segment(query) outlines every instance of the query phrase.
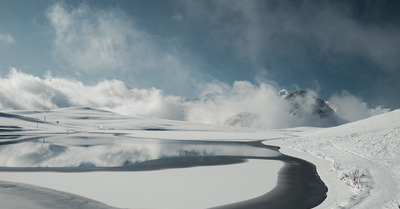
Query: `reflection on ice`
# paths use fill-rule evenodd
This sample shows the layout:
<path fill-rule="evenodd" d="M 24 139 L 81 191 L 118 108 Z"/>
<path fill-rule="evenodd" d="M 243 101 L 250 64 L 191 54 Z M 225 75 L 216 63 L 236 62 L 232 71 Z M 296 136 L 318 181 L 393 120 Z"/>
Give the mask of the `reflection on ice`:
<path fill-rule="evenodd" d="M 130 137 L 110 134 L 101 136 L 86 134 L 85 139 L 79 138 L 79 135 L 63 136 L 61 141 L 55 137 L 48 137 L 44 144 L 43 140 L 4 145 L 0 146 L 0 167 L 108 167 L 131 166 L 137 163 L 152 160 L 167 158 L 206 156 L 228 156 L 257 158 L 274 157 L 281 156 L 277 150 L 254 146 L 248 143 L 240 142 L 217 142 L 195 141 L 162 140 L 150 139 L 138 139 Z"/>

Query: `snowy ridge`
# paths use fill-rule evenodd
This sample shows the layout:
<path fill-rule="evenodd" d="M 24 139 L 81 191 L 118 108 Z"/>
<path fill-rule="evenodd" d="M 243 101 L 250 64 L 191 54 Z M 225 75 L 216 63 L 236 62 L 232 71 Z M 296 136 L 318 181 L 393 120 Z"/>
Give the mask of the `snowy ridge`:
<path fill-rule="evenodd" d="M 290 129 L 284 130 L 293 137 L 283 140 L 283 143 L 287 144 L 293 149 L 308 153 L 323 159 L 328 159 L 331 163 L 331 172 L 337 176 L 335 182 L 328 182 L 328 188 L 334 184 L 348 184 L 347 191 L 337 192 L 339 196 L 327 207 L 332 208 L 398 208 L 400 200 L 400 116 L 400 110 L 396 110 L 391 112 L 355 122 L 331 128 L 317 129 L 306 129 L 302 128 Z M 360 172 L 360 184 L 356 185 L 349 179 L 350 175 L 358 169 Z"/>

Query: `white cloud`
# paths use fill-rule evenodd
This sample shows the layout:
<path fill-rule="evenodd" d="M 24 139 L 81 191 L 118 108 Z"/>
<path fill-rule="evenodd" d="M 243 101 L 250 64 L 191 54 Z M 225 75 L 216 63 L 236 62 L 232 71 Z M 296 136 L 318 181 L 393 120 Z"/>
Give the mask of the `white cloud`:
<path fill-rule="evenodd" d="M 8 76 L 4 78 L 0 77 L 0 108 L 11 109 L 50 109 L 64 107 L 79 107 L 86 106 L 114 111 L 115 112 L 128 115 L 154 117 L 174 119 L 183 119 L 180 107 L 180 97 L 170 96 L 163 95 L 162 91 L 154 88 L 146 89 L 128 88 L 123 82 L 116 80 L 105 80 L 94 85 L 86 85 L 79 81 L 60 78 L 55 78 L 48 74 L 43 79 L 38 77 L 20 72 L 12 68 Z"/>
<path fill-rule="evenodd" d="M 115 9 L 102 10 L 92 9 L 86 4 L 82 4 L 77 8 L 68 9 L 61 4 L 56 4 L 49 8 L 47 15 L 51 26 L 55 33 L 54 48 L 54 57 L 61 62 L 63 62 L 74 70 L 83 70 L 89 72 L 99 72 L 106 73 L 112 71 L 128 71 L 134 74 L 145 71 L 152 71 L 155 75 L 163 76 L 177 83 L 187 80 L 191 71 L 187 64 L 180 57 L 180 51 L 174 51 L 169 48 L 166 49 L 155 44 L 155 36 L 150 36 L 146 32 L 139 29 L 135 24 L 133 19 L 127 17 L 122 11 Z"/>
<path fill-rule="evenodd" d="M 110 70 L 125 69 L 128 65 L 127 60 L 135 60 L 142 59 L 142 63 L 146 63 L 145 55 L 146 49 L 151 45 L 147 39 L 145 34 L 135 29 L 123 15 L 111 12 L 91 10 L 87 5 L 83 4 L 78 8 L 69 11 L 60 4 L 55 4 L 49 10 L 47 14 L 56 36 L 54 43 L 54 50 L 56 58 L 66 62 L 72 67 L 79 69 L 90 71 L 104 70 L 105 69 Z M 147 60 L 147 65 L 153 64 Z M 132 40 L 132 44 L 128 43 Z"/>
<path fill-rule="evenodd" d="M 100 72 L 105 77 L 126 75 L 125 81 L 135 82 L 137 86 L 157 86 L 160 88 L 181 93 L 187 93 L 185 89 L 191 89 L 201 77 L 196 70 L 195 64 L 191 63 L 190 58 L 185 52 L 177 41 L 166 40 L 167 46 L 162 46 L 158 44 L 160 37 L 148 34 L 135 25 L 134 19 L 128 17 L 120 10 L 109 8 L 107 10 L 91 9 L 87 4 L 82 4 L 77 8 L 69 8 L 61 4 L 55 4 L 48 9 L 47 15 L 51 26 L 55 33 L 53 54 L 55 59 L 70 69 L 74 72 L 86 71 L 89 75 L 96 75 Z"/>
<path fill-rule="evenodd" d="M 362 119 L 387 112 L 390 110 L 379 106 L 375 108 L 369 108 L 367 103 L 363 102 L 361 98 L 355 96 L 348 92 L 349 91 L 343 90 L 340 95 L 336 94 L 332 96 L 329 100 L 329 104 L 335 111 L 339 116 L 349 121 L 354 121 Z"/>
<path fill-rule="evenodd" d="M 252 127 L 267 127 L 274 128 L 295 125 L 288 119 L 292 116 L 288 115 L 289 105 L 286 100 L 283 99 L 278 96 L 278 92 L 271 86 L 262 82 L 258 85 L 254 85 L 246 81 L 237 81 L 231 86 L 224 83 L 216 82 L 204 85 L 202 93 L 200 95 L 200 100 L 191 104 L 187 114 L 187 121 L 226 125 L 233 119 L 245 120 L 246 125 L 239 121 L 239 124 Z"/>
<path fill-rule="evenodd" d="M 1 34 L 0 32 L 0 43 L 2 42 L 8 44 L 14 44 L 16 43 L 15 40 L 11 35 L 7 34 Z"/>

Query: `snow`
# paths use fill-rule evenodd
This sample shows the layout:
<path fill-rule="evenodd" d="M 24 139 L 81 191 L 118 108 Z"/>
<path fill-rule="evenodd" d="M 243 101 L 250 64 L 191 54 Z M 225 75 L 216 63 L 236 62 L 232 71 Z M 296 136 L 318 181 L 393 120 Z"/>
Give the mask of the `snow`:
<path fill-rule="evenodd" d="M 219 155 L 235 155 L 244 156 L 250 153 L 256 156 L 276 156 L 275 152 L 231 146 L 227 147 L 190 145 L 186 144 L 179 147 L 169 146 L 156 142 L 160 140 L 205 141 L 242 141 L 263 140 L 264 144 L 280 146 L 282 153 L 307 160 L 315 164 L 319 175 L 328 187 L 327 199 L 316 208 L 399 208 L 400 196 L 400 109 L 362 120 L 330 128 L 301 127 L 297 128 L 265 130 L 198 124 L 185 122 L 145 118 L 126 117 L 110 112 L 85 108 L 68 108 L 49 111 L 7 111 L 7 113 L 26 117 L 1 117 L 0 125 L 1 142 L 12 143 L 22 139 L 30 142 L 0 146 L 0 166 L 76 166 L 88 161 L 94 164 L 104 166 L 118 166 L 131 157 L 132 150 L 136 150 L 134 158 L 142 161 L 167 156 L 173 157 L 180 148 Z M 193 183 L 189 193 L 187 188 L 176 188 L 177 197 L 183 196 L 204 197 L 207 201 L 202 200 L 200 208 L 247 199 L 261 195 L 272 188 L 276 183 L 276 171 L 269 173 L 270 177 L 263 176 L 264 171 L 269 170 L 258 160 L 252 160 L 247 163 L 177 169 L 159 170 L 133 173 L 138 176 L 142 175 L 146 178 L 153 174 L 160 188 L 169 188 L 173 185 L 185 186 L 178 181 L 186 179 Z M 135 186 L 128 183 L 143 177 L 129 178 L 126 172 L 103 172 L 88 173 L 37 172 L 33 173 L 21 172 L 0 172 L 0 180 L 21 182 L 49 188 L 79 195 L 118 207 L 131 207 L 116 198 L 129 193 L 140 195 L 142 190 L 134 190 Z M 217 188 L 201 188 L 207 184 L 194 180 L 204 178 Z M 235 187 L 243 188 L 242 194 L 233 197 L 226 194 L 232 191 L 237 191 Z M 360 171 L 359 183 L 352 181 L 351 176 L 356 170 Z M 100 188 L 113 193 L 117 191 L 119 195 L 100 194 Z M 254 182 L 245 187 L 240 182 L 244 179 Z M 165 196 L 166 194 L 156 194 L 160 189 L 150 190 L 151 195 Z M 43 158 L 31 158 L 36 153 L 45 153 Z M 171 175 L 171 179 L 162 182 L 162 175 Z M 0 201 L 10 197 L 0 192 Z M 79 179 L 91 186 L 78 183 L 70 184 Z M 147 187 L 145 181 L 140 181 L 133 184 L 143 184 L 141 188 Z M 15 138 L 9 137 L 10 133 L 23 135 Z M 157 201 L 150 201 L 140 197 L 144 202 L 157 204 Z M 217 187 L 218 182 L 232 187 Z M 144 205 L 141 206 L 160 208 L 160 205 Z M 56 183 L 47 179 L 64 179 Z M 179 177 L 177 181 L 172 180 L 172 176 Z M 116 181 L 105 181 L 100 179 L 113 179 Z M 169 205 L 173 208 L 179 208 L 179 205 Z M 19 131 L 11 132 L 7 129 L 14 129 Z M 39 142 L 51 142 L 52 146 L 48 144 Z M 47 122 L 42 122 L 45 115 Z M 276 165 L 278 170 L 281 165 Z M 115 176 L 106 177 L 111 174 Z"/>
<path fill-rule="evenodd" d="M 282 152 L 289 155 L 298 156 L 315 164 L 322 179 L 328 186 L 328 199 L 319 207 L 324 208 L 398 208 L 400 199 L 400 110 L 396 110 L 391 112 L 366 119 L 331 128 L 298 128 L 282 130 L 282 132 L 291 137 L 273 142 L 267 142 L 265 143 L 279 145 L 283 147 Z M 353 185 L 353 183 L 349 178 L 349 174 L 357 169 L 365 175 L 360 178 L 362 185 Z"/>
<path fill-rule="evenodd" d="M 262 195 L 276 186 L 277 172 L 270 172 L 279 170 L 283 166 L 283 162 L 275 161 L 265 163 L 265 160 L 251 160 L 247 163 L 219 166 L 196 167 L 190 168 L 135 172 L 94 172 L 76 173 L 54 172 L 0 172 L 0 179 L 13 182 L 20 182 L 66 192 L 86 197 L 113 206 L 121 208 L 208 208 L 228 204 L 233 202 L 246 200 Z M 267 174 L 270 178 L 264 178 Z"/>
<path fill-rule="evenodd" d="M 23 208 L 36 209 L 52 208 L 65 209 L 77 208 L 94 209 L 113 209 L 113 208 L 104 204 L 82 197 L 73 194 L 52 190 L 46 188 L 40 187 L 24 184 L 12 182 L 8 182 L 0 181 L 0 196 L 1 208 L 12 209 L 19 209 Z"/>

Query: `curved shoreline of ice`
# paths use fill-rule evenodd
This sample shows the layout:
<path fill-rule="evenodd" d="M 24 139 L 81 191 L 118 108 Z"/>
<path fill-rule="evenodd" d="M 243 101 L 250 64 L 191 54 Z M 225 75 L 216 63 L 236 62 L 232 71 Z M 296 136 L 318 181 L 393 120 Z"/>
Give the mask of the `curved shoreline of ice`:
<path fill-rule="evenodd" d="M 250 199 L 260 196 L 273 189 L 276 185 L 278 173 L 276 172 L 283 166 L 283 162 L 272 160 L 262 160 L 250 159 L 248 162 L 228 165 L 208 166 L 204 166 L 181 169 L 175 169 L 135 172 L 109 172 L 105 171 L 97 172 L 74 173 L 54 172 L 0 172 L 0 178 L 4 181 L 18 182 L 38 186 L 70 193 L 92 199 L 115 207 L 126 208 L 206 208 L 217 206 Z"/>

